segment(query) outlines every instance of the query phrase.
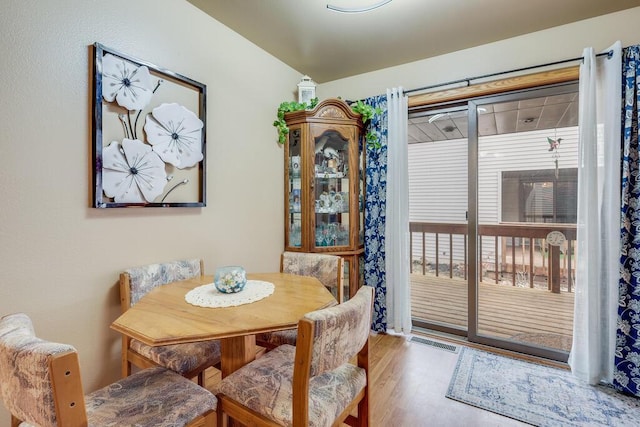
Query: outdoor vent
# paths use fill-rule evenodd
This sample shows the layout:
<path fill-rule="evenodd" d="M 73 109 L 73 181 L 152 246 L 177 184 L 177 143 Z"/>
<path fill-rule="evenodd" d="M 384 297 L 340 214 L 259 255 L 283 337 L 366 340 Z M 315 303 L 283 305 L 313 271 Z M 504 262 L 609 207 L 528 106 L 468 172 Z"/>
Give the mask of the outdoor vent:
<path fill-rule="evenodd" d="M 412 336 L 411 341 L 427 345 L 441 349 L 449 352 L 458 353 L 458 347 L 454 345 L 444 343 L 428 339 L 420 337 Z"/>

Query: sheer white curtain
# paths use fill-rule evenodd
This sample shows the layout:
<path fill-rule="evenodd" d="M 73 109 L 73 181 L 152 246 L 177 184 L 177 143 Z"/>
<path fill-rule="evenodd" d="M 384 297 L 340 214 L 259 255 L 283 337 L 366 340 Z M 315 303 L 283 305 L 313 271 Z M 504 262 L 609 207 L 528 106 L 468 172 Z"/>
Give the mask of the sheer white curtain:
<path fill-rule="evenodd" d="M 580 78 L 578 186 L 577 261 L 573 339 L 569 362 L 573 375 L 593 385 L 601 381 L 612 383 L 613 377 L 619 273 L 620 239 L 620 202 L 621 78 L 621 45 L 619 41 L 609 49 L 613 55 L 596 57 L 592 48 L 585 48 L 583 55 L 584 60 L 580 68 Z"/>
<path fill-rule="evenodd" d="M 409 276 L 409 221 L 407 129 L 408 123 L 408 99 L 403 93 L 403 88 L 387 89 L 388 126 L 387 141 L 387 183 L 385 240 L 386 244 L 386 278 L 387 294 L 388 328 L 398 332 L 411 333 L 410 289 Z"/>

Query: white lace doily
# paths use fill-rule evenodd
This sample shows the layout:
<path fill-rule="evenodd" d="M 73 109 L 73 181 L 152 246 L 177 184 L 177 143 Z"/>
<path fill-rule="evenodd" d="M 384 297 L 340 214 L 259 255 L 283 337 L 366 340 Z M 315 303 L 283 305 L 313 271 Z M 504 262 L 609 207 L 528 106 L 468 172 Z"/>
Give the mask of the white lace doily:
<path fill-rule="evenodd" d="M 269 282 L 257 280 L 248 280 L 242 291 L 228 294 L 219 292 L 216 288 L 214 283 L 203 285 L 193 289 L 185 295 L 186 302 L 193 305 L 203 307 L 218 308 L 236 306 L 251 303 L 265 298 L 274 292 L 274 284 Z"/>

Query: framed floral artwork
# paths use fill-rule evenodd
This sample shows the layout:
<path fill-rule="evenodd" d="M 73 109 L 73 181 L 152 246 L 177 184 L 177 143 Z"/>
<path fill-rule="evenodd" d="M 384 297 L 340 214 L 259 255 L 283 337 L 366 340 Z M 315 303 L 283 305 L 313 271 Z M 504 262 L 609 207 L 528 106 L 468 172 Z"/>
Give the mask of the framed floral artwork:
<path fill-rule="evenodd" d="M 190 78 L 94 43 L 92 140 L 93 144 L 93 206 L 97 208 L 136 207 L 206 207 L 206 86 Z"/>

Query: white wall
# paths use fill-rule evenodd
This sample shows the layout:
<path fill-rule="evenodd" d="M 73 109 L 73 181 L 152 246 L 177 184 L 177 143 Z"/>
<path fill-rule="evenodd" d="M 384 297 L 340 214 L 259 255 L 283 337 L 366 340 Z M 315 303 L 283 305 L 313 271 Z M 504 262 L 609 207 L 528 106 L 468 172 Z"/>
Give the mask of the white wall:
<path fill-rule="evenodd" d="M 212 274 L 217 264 L 242 264 L 250 271 L 278 271 L 283 242 L 283 152 L 272 124 L 279 103 L 291 99 L 301 75 L 183 0 L 49 0 L 1 0 L 0 5 L 0 225 L 0 316 L 21 311 L 31 315 L 38 333 L 46 339 L 73 344 L 78 348 L 86 393 L 119 378 L 120 338 L 109 326 L 119 313 L 118 273 L 130 266 L 188 257 L 204 257 L 206 272 Z M 96 42 L 207 84 L 207 208 L 91 209 L 91 86 L 90 46 Z M 9 415 L 0 404 L 0 426 L 9 426 Z"/>

